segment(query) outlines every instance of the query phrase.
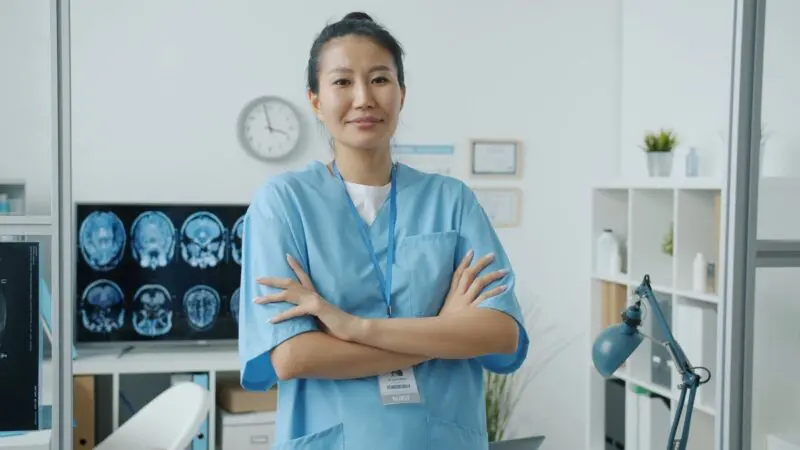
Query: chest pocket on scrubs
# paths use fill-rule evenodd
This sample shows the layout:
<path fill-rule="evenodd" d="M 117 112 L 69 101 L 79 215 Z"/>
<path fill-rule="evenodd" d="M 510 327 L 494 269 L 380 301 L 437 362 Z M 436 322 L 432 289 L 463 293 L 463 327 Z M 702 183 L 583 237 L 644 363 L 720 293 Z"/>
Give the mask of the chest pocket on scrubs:
<path fill-rule="evenodd" d="M 455 253 L 458 241 L 458 231 L 446 231 L 408 236 L 402 239 L 397 248 L 396 263 L 407 274 L 409 286 L 408 306 L 411 314 L 418 317 L 428 317 L 437 315 L 449 290 L 450 284 L 454 270 Z"/>

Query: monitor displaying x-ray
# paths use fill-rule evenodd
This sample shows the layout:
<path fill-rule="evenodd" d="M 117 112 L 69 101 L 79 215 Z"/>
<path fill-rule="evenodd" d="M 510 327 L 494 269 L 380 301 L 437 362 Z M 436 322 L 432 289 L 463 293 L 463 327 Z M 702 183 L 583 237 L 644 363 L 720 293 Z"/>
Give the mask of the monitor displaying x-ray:
<path fill-rule="evenodd" d="M 75 333 L 79 343 L 95 342 L 223 340 L 237 339 L 242 228 L 246 205 L 108 204 L 77 204 L 77 224 L 76 314 Z"/>

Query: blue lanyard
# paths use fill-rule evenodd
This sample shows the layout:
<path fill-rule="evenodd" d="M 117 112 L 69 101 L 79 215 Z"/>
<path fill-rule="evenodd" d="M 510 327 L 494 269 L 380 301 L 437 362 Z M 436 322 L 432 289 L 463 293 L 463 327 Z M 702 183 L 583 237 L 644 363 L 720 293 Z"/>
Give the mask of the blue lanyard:
<path fill-rule="evenodd" d="M 378 277 L 380 285 L 387 307 L 387 315 L 391 317 L 391 298 L 392 276 L 392 266 L 394 258 L 394 249 L 396 214 L 396 165 L 392 165 L 391 180 L 391 184 L 389 197 L 390 203 L 390 209 L 389 213 L 390 217 L 388 240 L 388 253 L 385 279 L 378 262 L 376 254 L 365 223 L 359 214 L 354 203 L 347 193 L 345 183 L 334 161 L 333 166 L 333 171 L 342 183 L 345 188 L 345 194 L 347 195 L 350 208 L 359 226 L 359 230 L 362 238 L 370 253 L 373 265 Z"/>

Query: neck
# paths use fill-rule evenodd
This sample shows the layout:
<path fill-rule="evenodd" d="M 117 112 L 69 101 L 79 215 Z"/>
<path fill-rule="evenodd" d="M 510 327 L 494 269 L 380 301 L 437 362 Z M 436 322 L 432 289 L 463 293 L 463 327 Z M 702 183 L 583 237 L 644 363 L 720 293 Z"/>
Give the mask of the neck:
<path fill-rule="evenodd" d="M 337 149 L 335 159 L 336 165 L 344 180 L 353 183 L 374 186 L 384 186 L 390 182 L 392 165 L 391 156 L 388 147 L 386 150 L 378 151 L 370 150 L 370 151 Z M 328 165 L 332 169 L 332 163 Z"/>

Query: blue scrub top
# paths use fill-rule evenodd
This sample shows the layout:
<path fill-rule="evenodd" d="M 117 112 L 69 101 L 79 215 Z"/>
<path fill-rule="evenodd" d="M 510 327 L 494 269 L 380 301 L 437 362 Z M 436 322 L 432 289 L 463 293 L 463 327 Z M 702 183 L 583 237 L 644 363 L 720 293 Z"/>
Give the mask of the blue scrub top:
<path fill-rule="evenodd" d="M 344 186 L 321 162 L 314 162 L 302 169 L 275 176 L 258 189 L 245 216 L 239 323 L 239 353 L 242 366 L 241 383 L 246 390 L 264 391 L 278 383 L 279 396 L 274 450 L 484 450 L 489 447 L 486 429 L 483 370 L 509 374 L 519 368 L 527 356 L 529 342 L 514 289 L 515 276 L 507 256 L 489 220 L 472 191 L 462 182 L 450 177 L 424 173 L 398 163 L 396 241 L 391 300 L 393 317 L 421 317 L 437 315 L 447 294 L 455 267 L 471 248 L 477 258 L 494 251 L 496 258 L 486 271 L 508 268 L 510 272 L 489 287 L 506 283 L 508 290 L 481 303 L 480 307 L 497 309 L 511 315 L 519 324 L 519 343 L 515 354 L 497 354 L 462 360 L 432 360 L 413 367 L 422 402 L 417 404 L 383 405 L 376 376 L 345 380 L 308 379 L 278 380 L 268 353 L 284 341 L 301 333 L 319 330 L 314 318 L 306 316 L 275 324 L 268 323 L 271 316 L 294 306 L 286 303 L 254 304 L 252 300 L 275 290 L 256 284 L 257 277 L 295 277 L 284 256 L 292 254 L 311 278 L 320 296 L 347 312 L 364 317 L 385 317 L 386 306 L 370 255 L 359 232 Z M 389 211 L 388 199 L 368 229 L 382 269 L 385 273 Z"/>

